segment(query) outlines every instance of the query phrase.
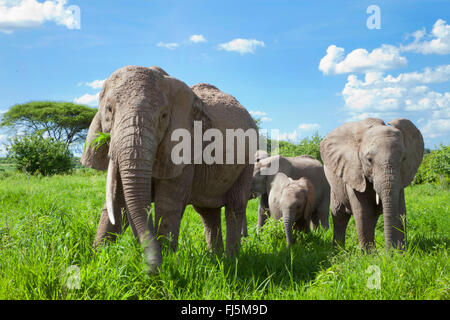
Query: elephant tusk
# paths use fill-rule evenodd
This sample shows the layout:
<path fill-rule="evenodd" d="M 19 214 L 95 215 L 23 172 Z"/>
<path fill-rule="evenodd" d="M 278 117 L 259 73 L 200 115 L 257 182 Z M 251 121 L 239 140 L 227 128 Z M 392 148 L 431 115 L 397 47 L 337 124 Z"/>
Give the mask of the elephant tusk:
<path fill-rule="evenodd" d="M 377 192 L 376 195 L 376 204 L 379 205 L 380 199 L 380 198 L 379 196 Z"/>
<path fill-rule="evenodd" d="M 110 160 L 108 168 L 107 178 L 106 189 L 106 206 L 109 219 L 112 225 L 115 225 L 114 208 L 114 204 L 113 197 L 115 186 L 114 180 L 116 172 L 116 167 L 113 161 L 111 160 Z"/>

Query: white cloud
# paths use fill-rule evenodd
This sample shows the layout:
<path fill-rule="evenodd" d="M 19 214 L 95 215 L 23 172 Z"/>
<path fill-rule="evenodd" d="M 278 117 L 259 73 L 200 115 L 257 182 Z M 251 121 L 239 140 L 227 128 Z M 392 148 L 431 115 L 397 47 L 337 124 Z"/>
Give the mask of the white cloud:
<path fill-rule="evenodd" d="M 179 45 L 178 43 L 169 43 L 159 42 L 157 45 L 157 47 L 165 48 L 171 50 L 173 50 L 180 46 Z"/>
<path fill-rule="evenodd" d="M 350 116 L 350 120 L 360 120 L 369 117 L 374 117 L 386 119 L 393 119 L 399 117 L 405 117 L 410 118 L 415 115 L 420 115 L 424 124 L 420 128 L 425 138 L 436 138 L 450 134 L 450 92 L 435 92 L 427 84 L 448 82 L 450 78 L 450 64 L 433 68 L 427 68 L 422 72 L 403 73 L 395 77 L 391 75 L 385 76 L 381 73 L 367 73 L 364 80 L 360 80 L 356 75 L 350 75 L 342 92 L 345 103 L 345 110 Z"/>
<path fill-rule="evenodd" d="M 346 108 L 350 111 L 360 113 L 375 112 L 410 111 L 420 111 L 450 108 L 450 92 L 441 93 L 433 91 L 424 84 L 440 83 L 445 82 L 450 80 L 450 65 L 444 65 L 433 68 L 426 68 L 422 73 L 416 72 L 406 73 L 400 74 L 396 77 L 389 75 L 385 76 L 381 73 L 366 73 L 364 81 L 359 79 L 356 75 L 350 75 L 344 88 L 342 94 L 346 104 Z"/>
<path fill-rule="evenodd" d="M 59 25 L 63 25 L 69 29 L 80 29 L 80 14 L 79 7 L 75 6 L 66 6 L 67 2 L 66 0 L 50 0 L 43 2 L 39 2 L 35 0 L 19 0 L 15 1 L 7 0 L 0 0 L 0 32 L 7 33 L 12 33 L 17 29 L 38 27 L 47 22 L 52 21 Z"/>
<path fill-rule="evenodd" d="M 99 100 L 100 92 L 98 93 L 93 95 L 89 94 L 86 94 L 78 98 L 74 99 L 74 102 L 78 104 L 82 104 L 90 106 L 98 106 L 99 102 Z"/>
<path fill-rule="evenodd" d="M 422 127 L 420 129 L 422 133 L 425 138 L 431 138 L 431 139 L 435 138 L 448 136 L 450 132 L 450 118 L 446 118 L 448 119 L 431 119 Z"/>
<path fill-rule="evenodd" d="M 195 43 L 207 42 L 207 41 L 204 37 L 203 35 L 192 35 L 189 39 L 190 42 Z"/>
<path fill-rule="evenodd" d="M 419 30 L 413 33 L 414 41 L 406 46 L 401 46 L 401 50 L 406 51 L 412 51 L 418 53 L 425 54 L 450 54 L 450 25 L 446 24 L 446 21 L 442 19 L 438 19 L 433 26 L 431 34 L 426 33 L 425 29 Z"/>
<path fill-rule="evenodd" d="M 241 53 L 239 54 L 243 55 L 249 53 L 254 54 L 258 46 L 259 47 L 265 47 L 265 43 L 262 41 L 257 40 L 253 39 L 243 39 L 239 38 L 231 41 L 227 43 L 219 44 L 218 49 L 222 50 Z"/>
<path fill-rule="evenodd" d="M 291 142 L 296 142 L 297 138 L 297 130 L 295 130 L 291 132 L 279 133 L 278 138 L 278 140 L 281 140 Z"/>
<path fill-rule="evenodd" d="M 268 117 L 266 112 L 258 111 L 249 111 L 250 115 L 255 116 L 253 117 L 259 118 L 261 122 L 271 122 L 272 120 L 272 118 Z"/>
<path fill-rule="evenodd" d="M 106 80 L 106 79 L 102 80 L 95 80 L 91 82 L 89 82 L 83 83 L 87 86 L 91 87 L 93 89 L 100 89 L 104 86 L 103 85 Z"/>
<path fill-rule="evenodd" d="M 291 132 L 283 132 L 279 133 L 278 138 L 278 140 L 289 141 L 287 142 L 297 143 L 299 139 L 303 138 L 301 137 L 306 137 L 318 130 L 322 127 L 318 124 L 314 123 L 301 123 L 296 129 Z"/>
<path fill-rule="evenodd" d="M 303 123 L 298 126 L 298 129 L 302 131 L 313 131 L 318 130 L 321 126 L 319 124 L 311 123 Z"/>
<path fill-rule="evenodd" d="M 250 115 L 258 117 L 262 116 L 266 116 L 267 115 L 266 112 L 258 111 L 249 111 Z"/>
<path fill-rule="evenodd" d="M 334 45 L 330 45 L 327 50 L 327 54 L 321 60 L 318 69 L 327 75 L 332 74 L 340 74 L 360 72 L 364 72 L 383 71 L 405 66 L 407 65 L 407 58 L 400 56 L 400 49 L 394 46 L 385 44 L 378 48 L 374 49 L 370 54 L 367 50 L 362 48 L 354 50 L 347 55 L 345 55 L 345 49 Z"/>
<path fill-rule="evenodd" d="M 450 80 L 450 64 L 425 68 L 421 71 L 402 73 L 396 75 L 386 74 L 387 70 L 407 65 L 407 59 L 401 56 L 401 52 L 410 51 L 425 54 L 450 54 L 450 27 L 443 19 L 438 19 L 434 25 L 431 33 L 427 34 L 425 29 L 419 30 L 413 33 L 414 41 L 406 46 L 383 45 L 369 53 L 366 49 L 356 49 L 346 55 L 343 49 L 331 44 L 328 48 L 327 54 L 320 62 L 319 69 L 325 74 L 341 74 L 350 73 L 341 94 L 345 102 L 344 110 L 349 117 L 348 121 L 359 120 L 369 117 L 375 117 L 387 120 L 403 117 L 417 120 L 425 139 L 444 137 L 448 139 L 450 135 L 450 93 L 447 86 L 434 86 L 438 84 L 448 84 Z M 447 88 L 440 92 L 435 88 Z M 365 76 L 357 76 L 358 72 L 363 73 Z"/>

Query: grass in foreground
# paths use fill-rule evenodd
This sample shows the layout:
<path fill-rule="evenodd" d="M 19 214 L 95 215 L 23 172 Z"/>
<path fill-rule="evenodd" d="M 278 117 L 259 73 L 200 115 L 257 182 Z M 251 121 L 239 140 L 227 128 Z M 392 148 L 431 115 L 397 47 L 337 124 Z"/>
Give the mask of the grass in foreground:
<path fill-rule="evenodd" d="M 248 208 L 249 237 L 242 240 L 242 248 L 236 260 L 207 252 L 200 218 L 189 206 L 182 221 L 179 246 L 176 254 L 164 247 L 162 270 L 158 276 L 146 275 L 142 251 L 129 230 L 115 241 L 94 252 L 92 246 L 100 213 L 104 200 L 105 175 L 80 171 L 72 176 L 36 177 L 10 173 L 0 177 L 0 299 L 398 299 L 449 299 L 449 280 L 448 249 L 450 230 L 450 191 L 430 185 L 411 186 L 405 191 L 408 213 L 408 250 L 404 253 L 385 254 L 382 217 L 377 225 L 376 238 L 378 253 L 363 255 L 359 250 L 354 220 L 351 219 L 347 232 L 346 249 L 333 249 L 332 244 L 332 230 L 317 230 L 308 235 L 298 234 L 296 243 L 290 250 L 286 249 L 282 225 L 270 220 L 259 235 L 256 231 L 257 200 L 250 201 Z M 379 289 L 370 289 L 376 282 L 374 276 L 378 270 L 380 277 Z"/>

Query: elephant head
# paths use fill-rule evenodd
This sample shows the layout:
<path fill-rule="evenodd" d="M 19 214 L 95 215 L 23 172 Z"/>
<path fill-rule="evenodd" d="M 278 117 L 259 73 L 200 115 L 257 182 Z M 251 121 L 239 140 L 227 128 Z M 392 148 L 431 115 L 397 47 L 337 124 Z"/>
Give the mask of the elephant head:
<path fill-rule="evenodd" d="M 311 182 L 304 177 L 297 180 L 294 180 L 288 177 L 283 173 L 277 173 L 274 178 L 272 184 L 275 195 L 278 194 L 277 189 L 280 191 L 278 201 L 280 210 L 282 214 L 286 238 L 288 248 L 293 242 L 292 228 L 295 222 L 297 228 L 306 232 L 309 232 L 309 225 L 311 220 L 312 210 L 314 203 L 314 188 Z M 272 198 L 272 192 L 268 199 Z"/>
<path fill-rule="evenodd" d="M 185 129 L 192 133 L 194 120 L 202 120 L 207 118 L 202 102 L 185 83 L 167 75 L 163 70 L 157 67 L 149 67 L 127 66 L 116 71 L 106 80 L 100 95 L 99 110 L 92 122 L 87 136 L 86 145 L 81 160 L 82 165 L 99 170 L 107 170 L 106 204 L 111 223 L 115 223 L 113 214 L 116 192 L 123 192 L 130 223 L 140 242 L 144 245 L 148 265 L 155 270 L 161 264 L 161 250 L 157 241 L 151 215 L 149 211 L 151 204 L 151 178 L 168 179 L 179 176 L 186 164 L 175 165 L 171 159 L 171 151 L 176 142 L 171 140 L 171 133 L 177 129 Z M 98 148 L 90 147 L 99 132 L 110 133 L 110 142 Z M 118 190 L 118 178 L 121 182 L 122 190 Z"/>
<path fill-rule="evenodd" d="M 349 122 L 332 131 L 321 143 L 321 154 L 325 167 L 343 181 L 348 186 L 360 193 L 365 192 L 370 183 L 376 193 L 376 202 L 381 199 L 384 216 L 384 223 L 385 241 L 387 250 L 392 246 L 399 248 L 404 246 L 404 223 L 402 215 L 406 213 L 402 209 L 404 198 L 403 189 L 411 183 L 422 160 L 424 149 L 424 144 L 422 135 L 412 122 L 406 119 L 396 119 L 386 124 L 380 119 L 369 118 L 358 122 Z"/>

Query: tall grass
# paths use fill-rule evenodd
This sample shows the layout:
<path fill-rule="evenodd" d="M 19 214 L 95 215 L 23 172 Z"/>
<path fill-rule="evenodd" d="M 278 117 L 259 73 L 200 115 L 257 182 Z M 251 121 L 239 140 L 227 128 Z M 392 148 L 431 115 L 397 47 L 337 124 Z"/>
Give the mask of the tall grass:
<path fill-rule="evenodd" d="M 156 276 L 147 275 L 142 251 L 129 230 L 112 242 L 95 251 L 92 247 L 100 212 L 104 201 L 105 176 L 85 169 L 71 176 L 33 177 L 15 173 L 0 177 L 0 299 L 398 299 L 449 299 L 449 280 L 448 249 L 450 230 L 450 194 L 449 190 L 429 185 L 419 185 L 405 189 L 408 214 L 408 248 L 406 252 L 387 255 L 384 250 L 383 222 L 380 217 L 376 233 L 377 252 L 366 256 L 359 250 L 354 219 L 349 222 L 345 249 L 335 249 L 332 245 L 332 229 L 327 231 L 320 229 L 308 234 L 296 234 L 296 243 L 287 250 L 282 224 L 269 220 L 260 234 L 256 232 L 257 200 L 251 201 L 247 209 L 249 237 L 243 239 L 240 253 L 236 259 L 207 252 L 200 216 L 189 206 L 182 220 L 178 251 L 174 253 L 164 246 L 163 251 L 164 260 L 160 274 Z M 371 265 L 380 269 L 380 289 L 369 289 Z M 78 278 L 66 273 L 70 265 L 80 272 Z M 79 290 L 70 284 L 79 278 Z"/>

